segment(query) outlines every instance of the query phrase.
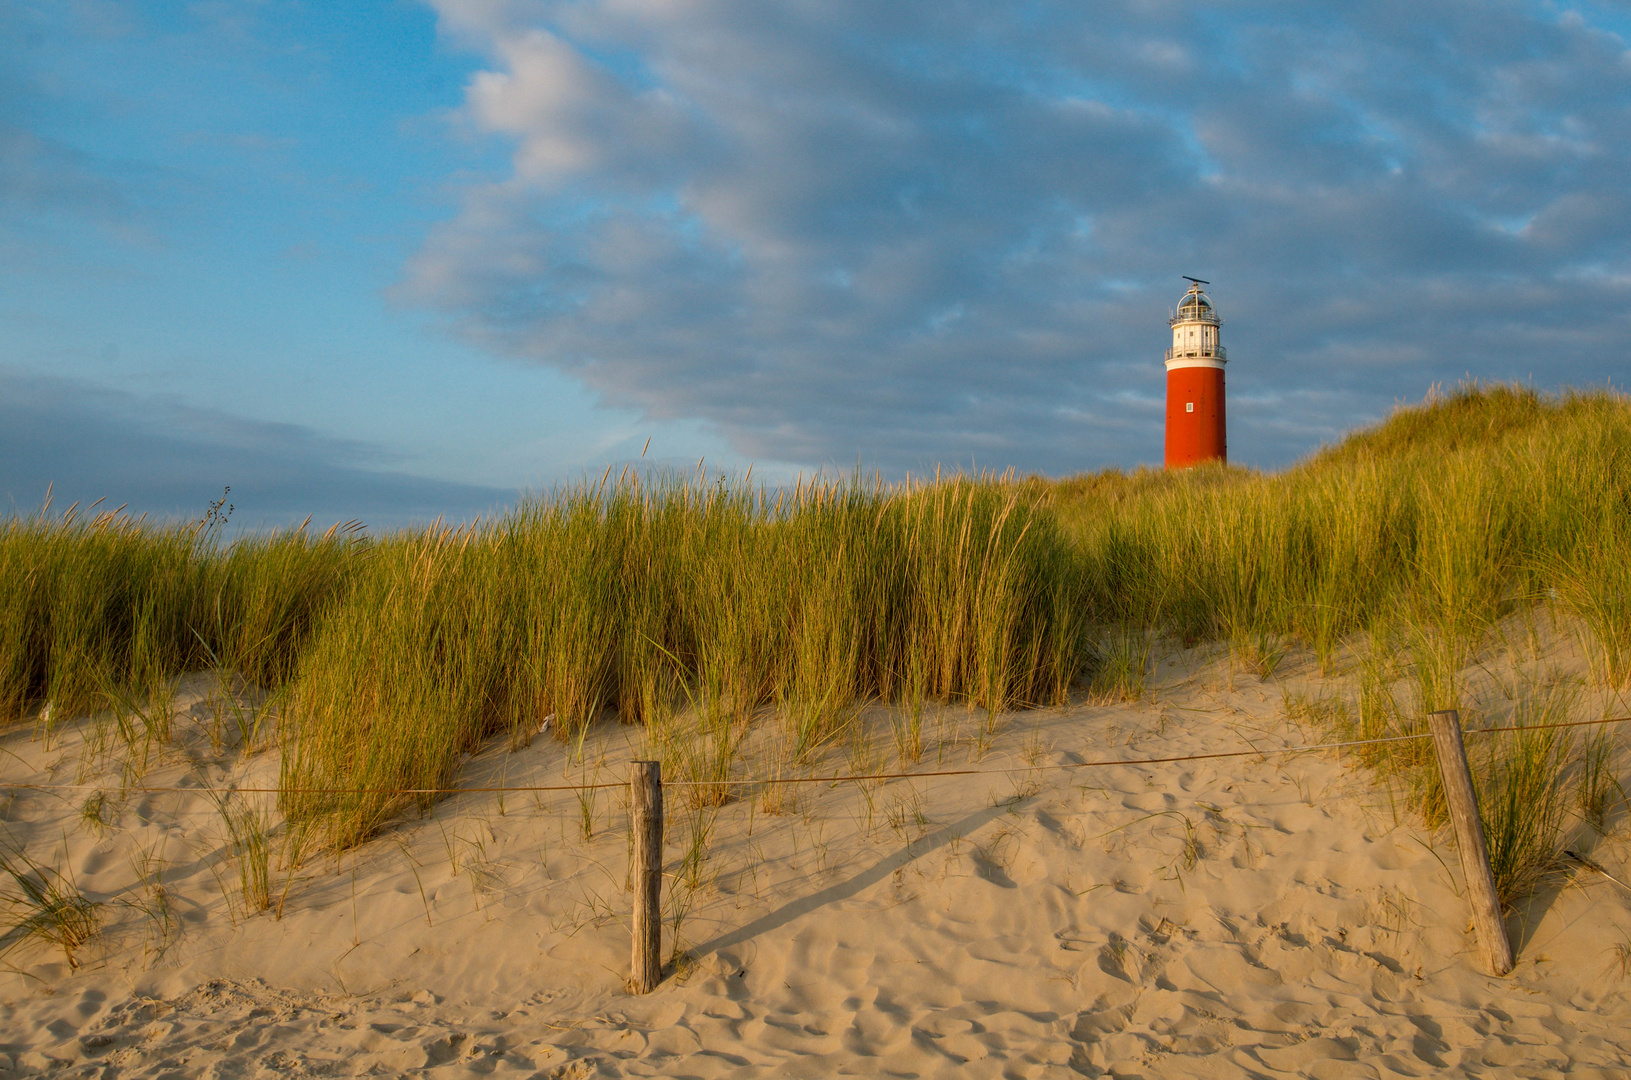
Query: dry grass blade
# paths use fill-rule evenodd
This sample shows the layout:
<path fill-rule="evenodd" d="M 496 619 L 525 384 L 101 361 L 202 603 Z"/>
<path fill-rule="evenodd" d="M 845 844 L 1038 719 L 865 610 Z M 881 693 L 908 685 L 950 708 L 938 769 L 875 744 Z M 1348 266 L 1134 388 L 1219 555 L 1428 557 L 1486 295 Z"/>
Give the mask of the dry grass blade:
<path fill-rule="evenodd" d="M 1611 874 L 1602 865 L 1591 859 L 1572 850 L 1565 850 L 1563 853 L 1566 858 L 1598 874 L 1627 892 L 1631 894 L 1631 886 L 1617 877 Z"/>

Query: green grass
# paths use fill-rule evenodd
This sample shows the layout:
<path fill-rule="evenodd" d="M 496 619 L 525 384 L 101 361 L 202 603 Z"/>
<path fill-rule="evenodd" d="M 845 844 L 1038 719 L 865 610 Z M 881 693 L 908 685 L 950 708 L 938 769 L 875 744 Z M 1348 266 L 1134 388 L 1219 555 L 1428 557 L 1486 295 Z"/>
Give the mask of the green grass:
<path fill-rule="evenodd" d="M 1279 474 L 1213 466 L 1174 473 L 1107 474 L 1052 484 L 1038 482 L 1082 556 L 1093 610 L 1110 621 L 1162 627 L 1194 640 L 1226 640 L 1247 664 L 1277 641 L 1303 642 L 1328 662 L 1345 641 L 1389 620 L 1454 659 L 1464 657 L 1498 617 L 1554 591 L 1561 602 L 1593 626 L 1604 679 L 1623 687 L 1631 676 L 1631 603 L 1626 555 L 1631 549 L 1631 407 L 1621 395 L 1602 392 L 1548 398 L 1520 388 L 1470 386 L 1409 409 Z"/>
<path fill-rule="evenodd" d="M 211 665 L 240 672 L 278 695 L 285 813 L 340 848 L 367 838 L 406 806 L 433 798 L 394 792 L 447 785 L 460 755 L 497 736 L 523 744 L 551 717 L 555 734 L 577 745 L 591 724 L 610 717 L 650 725 L 663 745 L 709 775 L 729 775 L 743 729 L 761 715 L 785 725 L 791 756 L 801 760 L 838 736 L 857 703 L 880 699 L 920 711 L 923 700 L 966 701 L 997 715 L 1017 705 L 1061 701 L 1080 668 L 1086 624 L 1073 552 L 1024 486 L 994 477 L 871 488 L 856 482 L 802 484 L 779 494 L 701 477 L 625 477 L 560 491 L 488 523 L 375 537 L 298 531 L 220 546 L 204 525 L 157 528 L 117 516 L 40 515 L 0 525 L 0 586 L 11 598 L 0 646 L 0 701 L 12 717 L 112 711 L 128 759 L 145 764 L 152 746 L 168 740 L 167 681 L 178 673 Z M 682 711 L 712 749 L 676 751 L 666 733 Z"/>
<path fill-rule="evenodd" d="M 1236 671 L 1268 678 L 1294 649 L 1310 648 L 1325 670 L 1358 672 L 1359 694 L 1344 724 L 1366 737 L 1419 730 L 1426 709 L 1467 705 L 1463 674 L 1504 616 L 1541 604 L 1579 625 L 1599 685 L 1631 688 L 1631 405 L 1606 390 L 1549 397 L 1521 387 L 1471 385 L 1405 409 L 1278 474 L 1211 465 L 1182 472 L 1111 471 L 1059 481 L 963 476 L 892 486 L 823 481 L 774 492 L 707 476 L 625 476 L 557 491 L 476 526 L 368 536 L 354 529 L 255 536 L 224 547 L 210 523 L 159 527 L 112 514 L 39 514 L 0 523 L 0 716 L 49 726 L 91 711 L 111 711 L 131 757 L 168 737 L 163 699 L 173 676 L 212 665 L 238 672 L 275 695 L 287 815 L 293 824 L 339 848 L 359 842 L 425 797 L 391 792 L 447 785 L 461 755 L 497 738 L 525 744 L 543 724 L 576 749 L 594 723 L 645 724 L 670 769 L 699 778 L 740 773 L 737 750 L 750 725 L 774 724 L 788 766 L 843 740 L 858 707 L 876 700 L 899 706 L 898 757 L 916 760 L 923 702 L 965 702 L 994 716 L 1017 706 L 1062 701 L 1079 675 L 1099 699 L 1137 698 L 1162 639 L 1226 644 Z M 1397 776 L 1430 823 L 1438 812 L 1435 772 L 1417 743 L 1364 753 L 1362 761 Z M 1500 752 L 1480 766 L 1489 796 L 1533 782 L 1512 765 L 1534 748 Z M 1596 750 L 1584 806 L 1604 807 L 1615 782 Z M 1580 771 L 1572 742 L 1547 758 L 1549 775 Z M 271 738 L 258 713 L 245 740 Z"/>
<path fill-rule="evenodd" d="M 153 697 L 171 676 L 204 667 L 213 658 L 263 684 L 272 686 L 290 677 L 315 613 L 327 604 L 360 561 L 352 543 L 335 531 L 317 539 L 301 531 L 245 540 L 224 551 L 201 525 L 158 526 L 110 513 L 88 518 L 72 508 L 60 516 L 40 514 L 0 522 L 0 721 L 21 718 L 34 703 L 50 703 L 46 723 Z"/>
<path fill-rule="evenodd" d="M 289 796 L 291 814 L 325 820 L 332 843 L 343 846 L 370 835 L 408 802 L 387 789 L 437 787 L 449 781 L 458 755 L 498 735 L 523 743 L 549 716 L 558 735 L 575 744 L 599 718 L 649 724 L 670 766 L 695 779 L 728 777 L 743 728 L 761 715 L 786 726 L 791 755 L 800 759 L 836 736 L 856 702 L 968 701 L 998 714 L 1016 705 L 1062 700 L 1079 666 L 1085 621 L 1075 586 L 1073 555 L 1054 526 L 1013 483 L 966 479 L 888 489 L 850 483 L 804 486 L 777 496 L 728 483 L 625 477 L 615 484 L 572 489 L 476 528 L 385 537 L 369 546 L 367 563 L 314 626 L 294 677 L 284 767 L 290 789 L 362 786 L 378 794 Z"/>

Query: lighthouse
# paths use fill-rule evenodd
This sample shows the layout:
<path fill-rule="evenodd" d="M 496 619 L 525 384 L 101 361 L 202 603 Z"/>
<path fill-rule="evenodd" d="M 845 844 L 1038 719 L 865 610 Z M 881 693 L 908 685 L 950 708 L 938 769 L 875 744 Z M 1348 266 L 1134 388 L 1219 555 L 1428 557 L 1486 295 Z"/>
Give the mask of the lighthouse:
<path fill-rule="evenodd" d="M 1192 284 L 1179 303 L 1169 323 L 1173 333 L 1172 346 L 1166 351 L 1167 389 L 1165 443 L 1165 465 L 1169 470 L 1211 461 L 1226 461 L 1224 374 L 1226 351 L 1218 339 L 1221 321 L 1203 287 L 1210 282 L 1184 276 Z"/>

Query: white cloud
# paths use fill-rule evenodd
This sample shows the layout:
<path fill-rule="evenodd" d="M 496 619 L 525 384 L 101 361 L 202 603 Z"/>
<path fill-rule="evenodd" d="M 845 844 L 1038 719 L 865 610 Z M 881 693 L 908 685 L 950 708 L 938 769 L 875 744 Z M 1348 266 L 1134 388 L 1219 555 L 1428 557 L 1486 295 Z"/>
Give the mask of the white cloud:
<path fill-rule="evenodd" d="M 503 70 L 480 72 L 469 87 L 468 113 L 480 129 L 514 137 L 518 145 L 514 160 L 517 180 L 549 190 L 582 175 L 625 187 L 632 181 L 649 180 L 662 161 L 685 151 L 685 119 L 667 92 L 660 89 L 641 90 L 624 85 L 552 33 L 534 29 L 495 43 Z"/>

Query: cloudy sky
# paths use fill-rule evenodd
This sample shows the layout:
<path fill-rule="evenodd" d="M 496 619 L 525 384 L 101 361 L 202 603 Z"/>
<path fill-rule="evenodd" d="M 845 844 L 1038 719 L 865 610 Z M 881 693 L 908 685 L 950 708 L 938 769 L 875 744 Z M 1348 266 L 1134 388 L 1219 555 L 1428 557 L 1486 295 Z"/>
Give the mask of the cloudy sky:
<path fill-rule="evenodd" d="M 1189 274 L 1210 279 L 1229 349 L 1231 458 L 1274 469 L 1442 382 L 1518 378 L 1547 389 L 1623 380 L 1631 326 L 1631 8 L 1617 3 L 1006 2 L 811 0 L 199 0 L 0 0 L 0 495 L 13 510 L 102 496 L 162 515 L 197 515 L 227 484 L 246 524 L 360 518 L 381 525 L 476 514 L 629 459 L 743 470 L 771 479 L 858 464 L 894 477 L 943 465 L 1061 474 L 1160 461 L 1165 321 Z"/>

